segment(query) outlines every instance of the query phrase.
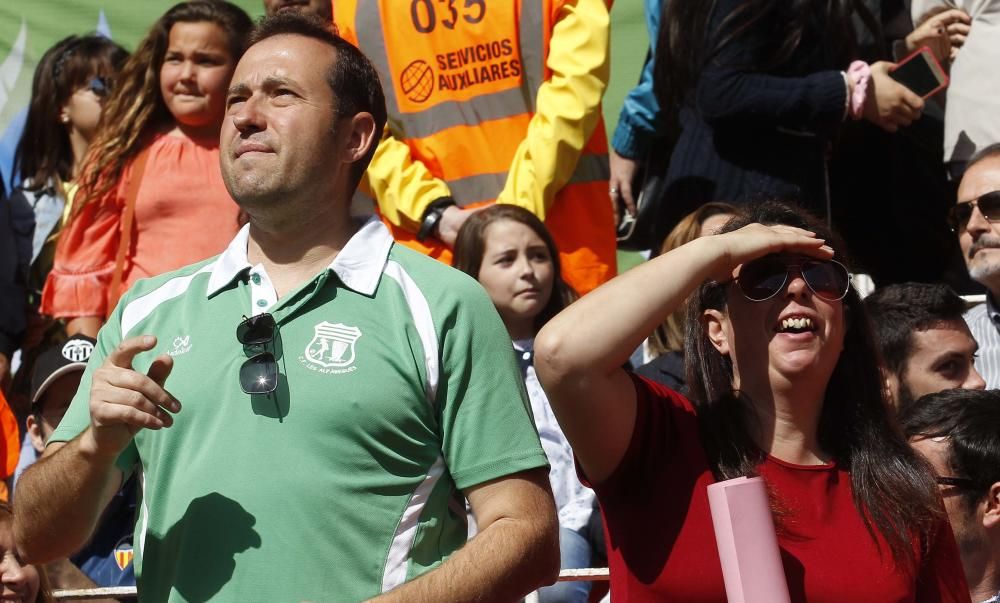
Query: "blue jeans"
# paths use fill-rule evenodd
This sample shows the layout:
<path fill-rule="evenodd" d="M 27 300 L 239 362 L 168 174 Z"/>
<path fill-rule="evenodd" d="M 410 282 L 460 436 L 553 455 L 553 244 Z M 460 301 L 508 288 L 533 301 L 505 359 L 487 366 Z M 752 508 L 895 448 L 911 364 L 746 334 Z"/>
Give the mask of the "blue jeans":
<path fill-rule="evenodd" d="M 590 567 L 592 555 L 592 548 L 591 544 L 584 535 L 577 531 L 561 527 L 559 531 L 560 549 L 560 569 L 576 569 Z M 556 603 L 577 602 L 586 603 L 592 583 L 588 581 L 558 582 L 551 586 L 545 587 L 538 590 L 538 599 L 540 603 Z"/>

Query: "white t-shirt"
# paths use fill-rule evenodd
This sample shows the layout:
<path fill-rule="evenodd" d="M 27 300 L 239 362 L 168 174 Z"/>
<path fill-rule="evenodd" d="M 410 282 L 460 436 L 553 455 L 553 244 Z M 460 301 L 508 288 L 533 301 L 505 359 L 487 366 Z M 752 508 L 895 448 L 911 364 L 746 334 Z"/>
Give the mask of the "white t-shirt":
<path fill-rule="evenodd" d="M 544 452 L 550 464 L 550 481 L 558 511 L 559 526 L 578 531 L 589 523 L 595 497 L 594 491 L 583 485 L 577 476 L 572 449 L 567 439 L 559 425 L 540 384 L 532 363 L 525 371 L 525 385 L 530 400 L 531 408 Z M 533 348 L 533 339 L 513 341 L 514 349 L 522 360 L 530 360 Z"/>

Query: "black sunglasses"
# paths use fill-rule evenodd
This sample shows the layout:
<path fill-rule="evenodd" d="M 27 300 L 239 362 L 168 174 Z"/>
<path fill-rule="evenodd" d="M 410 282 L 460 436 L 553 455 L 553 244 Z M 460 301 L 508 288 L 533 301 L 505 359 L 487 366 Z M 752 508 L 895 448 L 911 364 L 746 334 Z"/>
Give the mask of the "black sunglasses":
<path fill-rule="evenodd" d="M 956 487 L 966 489 L 971 489 L 975 487 L 975 482 L 969 478 L 946 476 L 938 476 L 934 480 L 940 485 Z"/>
<path fill-rule="evenodd" d="M 837 301 L 846 297 L 850 284 L 850 276 L 846 266 L 834 260 L 819 260 L 787 256 L 769 255 L 744 264 L 740 269 L 740 273 L 735 279 L 745 297 L 752 301 L 765 301 L 780 293 L 788 282 L 792 268 L 797 269 L 810 290 L 819 297 L 828 301 Z"/>
<path fill-rule="evenodd" d="M 974 208 L 978 208 L 983 217 L 989 222 L 1000 221 L 1000 190 L 986 193 L 975 199 L 969 201 L 958 203 L 950 209 L 948 218 L 951 229 L 956 232 L 961 232 L 965 230 L 971 217 Z"/>
<path fill-rule="evenodd" d="M 278 367 L 275 357 L 271 352 L 263 351 L 252 356 L 241 365 L 239 375 L 240 386 L 246 394 L 268 394 L 277 390 L 278 378 Z M 244 319 L 237 327 L 236 334 L 237 340 L 246 347 L 262 347 L 273 341 L 276 328 L 276 323 L 272 315 L 264 313 Z"/>

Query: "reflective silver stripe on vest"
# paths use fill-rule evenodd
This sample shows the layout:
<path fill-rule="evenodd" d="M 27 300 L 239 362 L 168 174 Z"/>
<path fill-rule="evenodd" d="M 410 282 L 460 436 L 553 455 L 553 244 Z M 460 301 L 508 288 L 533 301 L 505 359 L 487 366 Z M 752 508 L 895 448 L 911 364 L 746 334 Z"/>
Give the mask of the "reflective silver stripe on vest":
<path fill-rule="evenodd" d="M 523 72 L 522 87 L 526 94 L 529 111 L 535 113 L 537 91 L 543 82 L 545 59 L 543 46 L 544 42 L 544 29 L 543 0 L 522 0 L 519 27 L 521 59 Z"/>
<path fill-rule="evenodd" d="M 610 172 L 608 154 L 583 154 L 579 159 L 573 174 L 570 179 L 568 184 L 575 184 L 599 181 L 607 181 L 610 177 Z"/>
<path fill-rule="evenodd" d="M 355 23 L 359 47 L 375 66 L 382 80 L 388 115 L 388 124 L 391 130 L 400 132 L 400 114 L 398 102 L 396 98 L 394 85 L 389 68 L 389 62 L 382 32 L 382 24 L 380 8 L 378 0 L 358 0 Z"/>
<path fill-rule="evenodd" d="M 544 67 L 543 29 L 544 20 L 542 0 L 524 0 L 519 20 L 519 47 L 522 65 L 521 87 L 490 94 L 483 94 L 463 102 L 447 101 L 418 112 L 402 114 L 395 93 L 395 85 L 383 36 L 381 13 L 378 0 L 359 0 L 355 22 L 359 45 L 375 66 L 383 80 L 390 130 L 399 138 L 424 138 L 451 127 L 460 126 L 475 126 L 485 121 L 495 120 L 534 111 L 537 91 L 543 81 Z"/>
<path fill-rule="evenodd" d="M 458 203 L 463 206 L 469 204 L 497 199 L 505 184 L 508 172 L 500 172 L 475 175 L 446 181 L 452 194 Z M 577 184 L 598 181 L 607 181 L 610 175 L 607 154 L 585 154 L 580 157 L 568 184 Z"/>
<path fill-rule="evenodd" d="M 503 188 L 508 175 L 507 172 L 480 174 L 446 181 L 452 195 L 460 206 L 496 199 Z"/>

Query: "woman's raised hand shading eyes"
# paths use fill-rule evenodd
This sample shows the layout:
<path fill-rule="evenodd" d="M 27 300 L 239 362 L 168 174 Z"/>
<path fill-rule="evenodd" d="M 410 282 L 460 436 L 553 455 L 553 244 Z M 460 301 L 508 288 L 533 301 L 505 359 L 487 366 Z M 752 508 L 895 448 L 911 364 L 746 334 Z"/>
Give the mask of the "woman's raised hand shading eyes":
<path fill-rule="evenodd" d="M 782 225 L 766 225 L 754 223 L 731 232 L 720 234 L 713 238 L 713 244 L 719 244 L 720 261 L 716 263 L 712 278 L 721 282 L 732 278 L 732 272 L 739 265 L 766 255 L 776 253 L 798 254 L 821 259 L 831 259 L 834 255 L 833 249 L 822 239 L 816 237 L 815 233 L 795 227 Z"/>

